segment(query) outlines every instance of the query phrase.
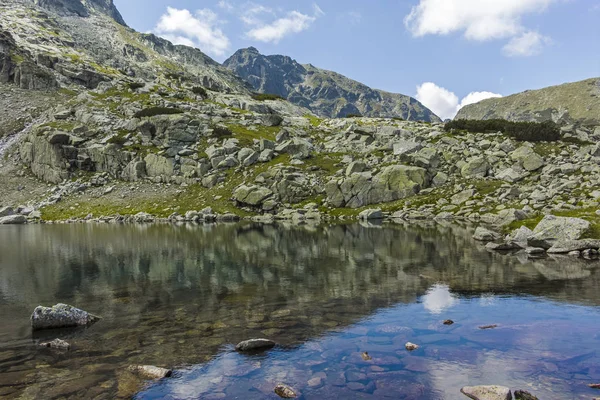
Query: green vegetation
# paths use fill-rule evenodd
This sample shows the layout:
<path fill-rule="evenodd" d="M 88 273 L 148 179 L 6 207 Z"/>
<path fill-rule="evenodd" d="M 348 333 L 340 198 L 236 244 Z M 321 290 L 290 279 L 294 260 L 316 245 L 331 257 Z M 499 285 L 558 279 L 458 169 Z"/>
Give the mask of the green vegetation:
<path fill-rule="evenodd" d="M 313 127 L 318 127 L 323 121 L 322 119 L 313 115 L 309 114 L 305 114 L 304 117 L 308 119 L 310 123 Z"/>
<path fill-rule="evenodd" d="M 445 124 L 445 131 L 449 132 L 453 130 L 462 130 L 473 133 L 492 133 L 501 132 L 515 140 L 522 141 L 538 142 L 543 141 L 555 141 L 560 140 L 561 136 L 559 127 L 554 122 L 548 121 L 540 123 L 530 122 L 513 122 L 500 119 L 480 120 L 472 120 L 460 119 L 451 121 Z"/>
<path fill-rule="evenodd" d="M 51 128 L 54 130 L 58 130 L 68 132 L 72 131 L 75 127 L 75 123 L 62 120 L 57 120 L 55 121 L 50 121 L 40 125 L 40 128 L 47 127 Z"/>
<path fill-rule="evenodd" d="M 25 58 L 19 54 L 18 54 L 11 52 L 10 56 L 12 61 L 17 64 L 20 64 L 25 61 Z"/>
<path fill-rule="evenodd" d="M 264 93 L 265 94 L 259 93 L 255 93 L 251 95 L 253 99 L 258 101 L 275 100 L 286 100 L 285 98 L 276 94 L 272 94 Z"/>
<path fill-rule="evenodd" d="M 238 139 L 241 146 L 252 146 L 255 140 L 266 139 L 271 140 L 275 140 L 276 134 L 280 131 L 280 127 L 269 127 L 260 125 L 252 128 L 252 129 L 246 126 L 235 124 L 226 125 L 228 131 L 230 131 L 232 136 Z M 229 135 L 225 135 L 224 137 L 229 137 Z M 221 132 L 226 134 L 226 131 Z"/>
<path fill-rule="evenodd" d="M 137 112 L 133 115 L 137 118 L 150 117 L 158 115 L 164 115 L 181 114 L 185 111 L 177 108 L 157 107 L 150 107 Z"/>

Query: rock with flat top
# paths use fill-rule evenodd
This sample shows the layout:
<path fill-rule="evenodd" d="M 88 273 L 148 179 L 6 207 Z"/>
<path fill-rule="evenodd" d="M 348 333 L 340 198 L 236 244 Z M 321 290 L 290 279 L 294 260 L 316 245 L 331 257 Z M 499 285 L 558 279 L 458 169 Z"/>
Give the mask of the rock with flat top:
<path fill-rule="evenodd" d="M 274 391 L 279 397 L 284 398 L 296 398 L 297 396 L 294 390 L 290 387 L 286 385 L 280 384 L 274 388 Z"/>
<path fill-rule="evenodd" d="M 19 225 L 24 224 L 27 222 L 27 218 L 23 215 L 8 215 L 10 216 L 1 217 L 0 220 L 0 225 Z"/>
<path fill-rule="evenodd" d="M 556 242 L 574 240 L 580 239 L 590 228 L 590 222 L 579 218 L 565 217 L 559 217 L 551 215 L 547 215 L 538 224 L 531 235 L 528 239 L 528 245 L 534 247 L 541 247 L 547 249 L 551 248 Z"/>
<path fill-rule="evenodd" d="M 31 317 L 32 328 L 35 330 L 84 326 L 88 326 L 98 321 L 100 318 L 83 310 L 64 304 L 60 303 L 52 307 L 48 307 L 40 306 L 36 307 Z"/>
<path fill-rule="evenodd" d="M 461 392 L 468 397 L 474 400 L 512 400 L 512 395 L 510 390 L 508 387 L 493 385 L 487 385 L 485 386 L 467 386 L 462 388 Z"/>

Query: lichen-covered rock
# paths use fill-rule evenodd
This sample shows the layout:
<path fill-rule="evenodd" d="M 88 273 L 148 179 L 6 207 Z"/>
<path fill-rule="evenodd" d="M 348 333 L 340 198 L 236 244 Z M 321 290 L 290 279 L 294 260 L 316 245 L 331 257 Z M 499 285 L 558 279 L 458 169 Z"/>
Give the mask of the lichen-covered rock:
<path fill-rule="evenodd" d="M 483 157 L 475 157 L 467 162 L 461 169 L 461 175 L 466 178 L 482 178 L 487 176 L 490 165 L 488 161 Z"/>
<path fill-rule="evenodd" d="M 514 392 L 514 396 L 515 400 L 539 400 L 538 397 L 537 397 L 530 393 L 526 391 L 522 390 L 517 390 Z"/>
<path fill-rule="evenodd" d="M 272 348 L 277 344 L 269 339 L 260 338 L 258 339 L 251 339 L 241 342 L 236 345 L 236 350 L 242 352 L 247 352 L 260 350 L 264 350 Z"/>
<path fill-rule="evenodd" d="M 516 150 L 510 154 L 510 158 L 514 161 L 518 162 L 525 170 L 530 171 L 535 171 L 541 168 L 545 165 L 544 160 L 541 156 L 536 153 L 531 147 L 524 145 Z"/>
<path fill-rule="evenodd" d="M 468 397 L 474 400 L 512 400 L 512 395 L 510 389 L 506 387 L 493 385 L 480 386 L 467 386 L 462 388 L 461 392 Z"/>
<path fill-rule="evenodd" d="M 528 244 L 533 247 L 541 247 L 546 249 L 550 248 L 558 241 L 578 240 L 590 229 L 590 222 L 579 218 L 563 217 L 559 217 L 551 215 L 547 215 L 538 224 L 533 231 L 533 233 L 528 239 Z"/>
<path fill-rule="evenodd" d="M 88 326 L 98 321 L 100 318 L 83 310 L 64 304 L 60 303 L 54 306 L 48 307 L 40 306 L 36 307 L 31 317 L 32 328 L 35 330 L 84 326 Z"/>
<path fill-rule="evenodd" d="M 254 186 L 249 186 L 241 185 L 233 194 L 233 199 L 240 204 L 245 205 L 253 206 L 254 207 L 259 206 L 268 198 L 274 194 L 270 189 L 264 187 Z"/>

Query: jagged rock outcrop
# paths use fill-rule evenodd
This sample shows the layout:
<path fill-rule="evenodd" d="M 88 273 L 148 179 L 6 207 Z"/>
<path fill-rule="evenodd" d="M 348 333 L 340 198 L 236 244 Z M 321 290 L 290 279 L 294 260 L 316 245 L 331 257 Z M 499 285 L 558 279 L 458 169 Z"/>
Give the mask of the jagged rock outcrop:
<path fill-rule="evenodd" d="M 421 120 L 429 122 L 441 122 L 438 117 L 414 98 L 408 96 L 372 89 L 365 85 L 350 79 L 340 74 L 315 67 L 309 64 L 303 65 L 290 57 L 281 55 L 264 56 L 254 47 L 239 50 L 222 64 L 250 83 L 256 91 L 263 93 L 276 94 L 294 103 L 308 108 L 318 115 L 325 117 L 343 117 L 350 114 L 357 114 L 370 117 L 397 117 L 409 120 Z"/>
<path fill-rule="evenodd" d="M 537 90 L 531 90 L 505 97 L 488 99 L 463 107 L 458 113 L 455 119 L 504 119 L 514 121 L 528 121 L 535 122 L 552 121 L 565 124 L 578 124 L 586 126 L 593 126 L 600 125 L 600 77 L 549 87 Z"/>

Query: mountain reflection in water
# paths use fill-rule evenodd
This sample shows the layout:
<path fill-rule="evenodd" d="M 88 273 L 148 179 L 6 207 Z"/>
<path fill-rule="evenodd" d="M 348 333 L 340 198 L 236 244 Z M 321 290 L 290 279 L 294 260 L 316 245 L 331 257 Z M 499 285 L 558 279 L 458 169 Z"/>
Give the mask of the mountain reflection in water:
<path fill-rule="evenodd" d="M 378 227 L 355 225 L 329 225 L 313 226 L 237 224 L 208 226 L 188 225 L 83 225 L 6 227 L 0 228 L 0 315 L 5 323 L 0 325 L 0 398 L 127 398 L 136 393 L 137 398 L 269 398 L 276 383 L 292 384 L 305 398 L 456 398 L 461 385 L 492 383 L 530 390 L 543 398 L 590 398 L 594 393 L 586 385 L 600 378 L 598 305 L 600 301 L 598 263 L 568 258 L 537 260 L 491 253 L 471 239 L 472 229 L 455 224 L 389 225 Z M 102 316 L 103 320 L 89 329 L 31 337 L 28 318 L 35 306 L 66 302 Z M 140 381 L 123 369 L 132 363 L 176 367 L 175 377 L 140 389 Z M 282 345 L 263 355 L 247 357 L 233 352 L 232 345 L 244 339 L 267 336 Z M 73 350 L 65 354 L 35 349 L 36 341 L 59 336 L 73 343 Z M 408 354 L 403 346 L 408 341 L 422 345 L 418 351 Z M 498 323 L 496 330 L 480 331 L 477 326 Z M 440 323 L 447 317 L 457 322 L 450 327 Z M 369 362 L 360 357 L 365 350 L 373 357 Z"/>

